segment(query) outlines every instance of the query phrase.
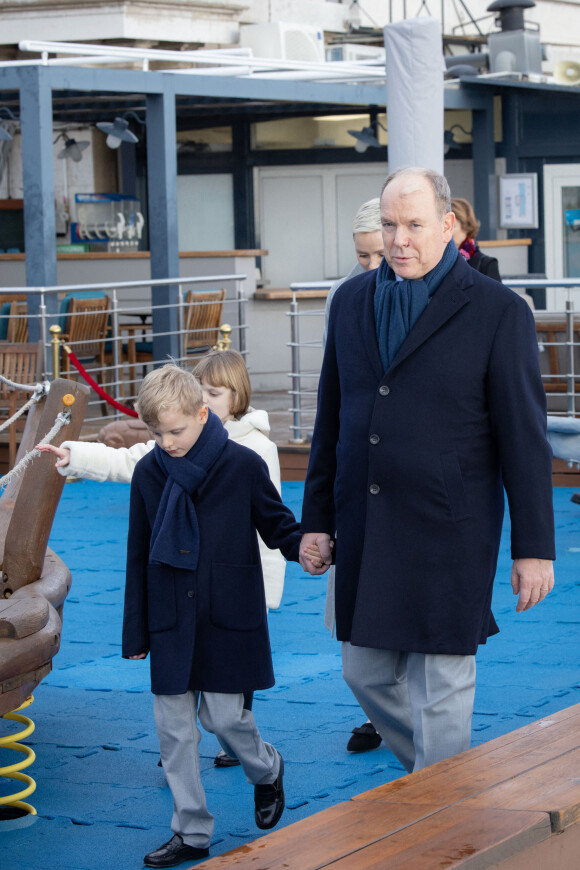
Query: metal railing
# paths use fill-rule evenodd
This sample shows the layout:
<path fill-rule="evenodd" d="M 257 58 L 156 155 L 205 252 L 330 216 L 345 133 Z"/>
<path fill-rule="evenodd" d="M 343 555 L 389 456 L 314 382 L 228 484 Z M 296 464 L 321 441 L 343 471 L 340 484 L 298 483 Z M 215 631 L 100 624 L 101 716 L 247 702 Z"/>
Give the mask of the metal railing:
<path fill-rule="evenodd" d="M 177 351 L 170 358 L 179 364 L 192 363 L 202 352 L 187 352 L 186 337 L 190 335 L 185 325 L 186 298 L 188 290 L 203 287 L 203 292 L 226 287 L 221 322 L 230 325 L 232 346 L 246 356 L 245 274 L 219 274 L 213 275 L 105 283 L 65 285 L 46 287 L 0 287 L 0 308 L 6 299 L 27 296 L 29 301 L 28 312 L 15 314 L 0 311 L 0 334 L 7 341 L 9 318 L 26 319 L 31 331 L 36 327 L 44 349 L 43 379 L 54 377 L 52 328 L 72 317 L 89 315 L 49 311 L 48 298 L 56 294 L 62 298 L 70 294 L 81 297 L 105 293 L 109 300 L 106 309 L 108 316 L 108 328 L 104 337 L 65 342 L 75 354 L 88 343 L 105 348 L 108 364 L 101 366 L 96 352 L 86 366 L 89 374 L 118 402 L 131 405 L 141 378 L 136 377 L 136 367 L 142 376 L 147 369 L 168 360 L 151 355 L 146 361 L 139 358 L 131 367 L 127 351 L 132 340 L 138 349 L 142 340 L 154 349 L 157 338 L 172 342 Z M 124 416 L 121 412 L 105 405 L 96 394 L 92 394 L 85 423 L 97 421 L 106 422 L 105 412 L 110 420 Z M 153 304 L 154 290 L 165 287 L 177 287 L 177 300 L 171 303 Z M 161 328 L 160 323 L 169 319 L 177 324 L 175 329 Z M 38 298 L 37 311 L 31 310 L 30 296 Z M 215 303 L 206 301 L 193 302 L 186 305 L 205 306 Z M 205 327 L 199 333 L 209 332 Z"/>
<path fill-rule="evenodd" d="M 549 414 L 576 417 L 576 383 L 580 378 L 580 340 L 576 339 L 580 331 L 580 320 L 574 309 L 574 298 L 580 288 L 580 279 L 552 279 L 525 278 L 505 279 L 504 284 L 517 291 L 532 289 L 562 288 L 569 291 L 564 310 L 554 311 L 535 310 L 542 377 L 546 388 Z M 304 310 L 300 308 L 299 291 L 328 290 L 334 281 L 292 282 L 292 300 L 287 315 L 290 319 L 290 340 L 288 344 L 291 354 L 290 388 L 289 393 L 292 398 L 290 429 L 293 443 L 303 443 L 311 440 L 316 413 L 316 399 L 323 349 L 322 340 L 325 308 Z M 313 338 L 311 329 L 307 339 L 303 339 L 301 326 L 306 318 L 315 318 L 318 338 Z M 542 320 L 561 326 L 554 340 L 542 337 Z M 559 364 L 557 373 L 551 370 L 550 347 L 557 354 Z M 576 308 L 580 312 L 580 299 Z M 308 356 L 308 365 L 303 363 Z"/>

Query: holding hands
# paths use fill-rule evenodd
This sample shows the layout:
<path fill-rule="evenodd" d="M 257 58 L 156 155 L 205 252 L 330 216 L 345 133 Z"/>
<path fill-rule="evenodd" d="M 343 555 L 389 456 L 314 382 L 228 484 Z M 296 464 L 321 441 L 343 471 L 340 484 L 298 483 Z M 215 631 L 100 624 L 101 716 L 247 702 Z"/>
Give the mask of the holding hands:
<path fill-rule="evenodd" d="M 332 563 L 332 550 L 334 543 L 328 534 L 324 533 L 307 533 L 303 535 L 300 547 L 299 560 L 303 570 L 313 575 L 320 575 L 326 572 Z"/>

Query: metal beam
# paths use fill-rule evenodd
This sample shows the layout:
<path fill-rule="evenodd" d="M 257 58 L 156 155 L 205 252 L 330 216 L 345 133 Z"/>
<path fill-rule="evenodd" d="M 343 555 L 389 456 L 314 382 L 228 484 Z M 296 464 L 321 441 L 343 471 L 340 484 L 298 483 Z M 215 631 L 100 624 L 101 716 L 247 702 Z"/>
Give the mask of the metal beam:
<path fill-rule="evenodd" d="M 175 96 L 169 88 L 166 93 L 147 96 L 147 166 L 150 259 L 151 279 L 179 277 L 179 257 L 177 203 L 177 169 Z M 178 324 L 178 285 L 152 287 L 154 332 L 158 333 L 154 339 L 153 355 L 156 360 L 179 357 Z"/>
<path fill-rule="evenodd" d="M 21 76 L 20 111 L 22 151 L 25 249 L 26 254 L 25 269 L 27 286 L 51 286 L 57 283 L 55 204 L 52 135 L 52 97 L 49 83 L 40 68 L 26 68 Z M 39 339 L 38 318 L 31 318 L 29 325 L 30 341 Z M 58 302 L 55 294 L 46 297 L 47 312 L 56 312 Z M 29 313 L 35 313 L 39 299 L 37 295 L 28 298 Z"/>
<path fill-rule="evenodd" d="M 495 175 L 495 154 L 493 96 L 487 99 L 487 110 L 473 110 L 472 115 L 472 158 L 474 189 L 474 209 L 481 223 L 480 232 L 481 238 L 488 239 L 497 238 L 497 201 Z"/>

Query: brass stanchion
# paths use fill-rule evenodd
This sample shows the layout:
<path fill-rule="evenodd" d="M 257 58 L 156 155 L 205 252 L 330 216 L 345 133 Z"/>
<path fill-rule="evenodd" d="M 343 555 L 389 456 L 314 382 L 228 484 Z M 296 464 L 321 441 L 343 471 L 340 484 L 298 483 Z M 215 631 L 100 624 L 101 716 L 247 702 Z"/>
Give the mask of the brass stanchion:
<path fill-rule="evenodd" d="M 52 358 L 52 374 L 53 380 L 60 377 L 60 348 L 61 342 L 59 337 L 61 332 L 61 327 L 56 324 L 50 327 L 49 330 L 52 336 L 51 344 Z"/>
<path fill-rule="evenodd" d="M 212 350 L 228 350 L 231 344 L 231 340 L 229 337 L 232 331 L 232 327 L 228 323 L 223 323 L 219 328 L 220 334 L 221 336 L 217 343 L 213 346 Z"/>

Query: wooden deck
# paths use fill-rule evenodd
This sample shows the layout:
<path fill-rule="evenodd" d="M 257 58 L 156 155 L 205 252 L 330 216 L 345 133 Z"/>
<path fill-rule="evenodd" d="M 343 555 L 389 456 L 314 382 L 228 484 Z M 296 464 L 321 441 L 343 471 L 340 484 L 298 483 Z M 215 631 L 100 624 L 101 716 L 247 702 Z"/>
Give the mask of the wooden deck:
<path fill-rule="evenodd" d="M 247 870 L 319 870 L 328 866 L 335 870 L 440 870 L 459 867 L 463 870 L 577 870 L 580 866 L 580 703 L 444 761 L 364 793 L 324 811 L 195 866 L 207 870 L 232 867 Z"/>

